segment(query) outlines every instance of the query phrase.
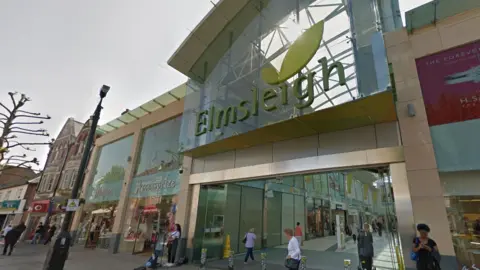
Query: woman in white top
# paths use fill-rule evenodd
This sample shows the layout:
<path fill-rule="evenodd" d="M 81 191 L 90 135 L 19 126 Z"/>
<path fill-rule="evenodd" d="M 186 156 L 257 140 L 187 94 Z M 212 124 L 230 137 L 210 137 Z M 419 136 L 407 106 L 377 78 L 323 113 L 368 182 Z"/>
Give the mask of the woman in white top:
<path fill-rule="evenodd" d="M 174 264 L 173 263 L 175 262 L 175 258 L 178 245 L 178 242 L 181 236 L 181 227 L 179 224 L 175 224 L 175 230 L 171 232 L 170 231 L 168 242 L 168 263 Z"/>
<path fill-rule="evenodd" d="M 256 237 L 255 233 L 254 232 L 254 228 L 251 228 L 249 232 L 245 235 L 244 240 L 245 246 L 247 250 L 244 261 L 245 265 L 247 263 L 249 256 L 253 262 L 254 260 L 253 251 L 255 243 Z"/>
<path fill-rule="evenodd" d="M 287 256 L 285 265 L 288 269 L 295 270 L 299 269 L 300 262 L 301 256 L 301 252 L 299 246 L 298 240 L 293 236 L 293 230 L 288 228 L 284 230 L 285 237 L 289 240 L 288 245 L 288 254 Z"/>

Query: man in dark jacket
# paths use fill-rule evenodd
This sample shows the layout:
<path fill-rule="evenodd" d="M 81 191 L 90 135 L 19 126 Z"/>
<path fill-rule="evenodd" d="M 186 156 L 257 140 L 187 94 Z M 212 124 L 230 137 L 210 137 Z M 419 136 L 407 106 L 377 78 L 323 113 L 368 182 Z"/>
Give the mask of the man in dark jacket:
<path fill-rule="evenodd" d="M 361 269 L 372 270 L 373 266 L 374 249 L 373 246 L 373 236 L 371 232 L 370 231 L 370 226 L 367 222 L 364 225 L 363 231 L 360 232 L 358 238 L 357 244 L 358 248 L 358 253 L 361 265 Z"/>
<path fill-rule="evenodd" d="M 3 251 L 3 255 L 7 255 L 7 249 L 9 249 L 8 256 L 10 256 L 16 243 L 26 228 L 26 227 L 23 221 L 21 223 L 11 230 L 9 231 L 5 237 L 5 242 Z"/>

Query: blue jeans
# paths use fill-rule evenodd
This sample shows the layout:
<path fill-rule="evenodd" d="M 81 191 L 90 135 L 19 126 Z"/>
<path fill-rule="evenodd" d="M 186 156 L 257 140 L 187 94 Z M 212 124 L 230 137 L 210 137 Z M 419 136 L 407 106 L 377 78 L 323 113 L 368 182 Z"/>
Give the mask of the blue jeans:
<path fill-rule="evenodd" d="M 35 234 L 31 242 L 31 244 L 37 244 L 39 242 L 40 242 L 39 240 L 37 243 L 37 239 L 40 240 L 41 240 L 42 234 L 39 233 L 35 233 Z"/>
<path fill-rule="evenodd" d="M 246 251 L 245 260 L 243 261 L 247 262 L 248 260 L 249 255 L 252 261 L 253 260 L 254 260 L 253 252 L 253 248 L 247 248 L 247 253 Z"/>

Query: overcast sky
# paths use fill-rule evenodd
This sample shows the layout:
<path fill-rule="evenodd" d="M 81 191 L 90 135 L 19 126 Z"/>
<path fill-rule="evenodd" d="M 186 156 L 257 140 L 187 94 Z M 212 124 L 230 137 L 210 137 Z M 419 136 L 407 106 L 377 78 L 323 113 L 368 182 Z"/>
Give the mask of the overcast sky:
<path fill-rule="evenodd" d="M 31 111 L 49 114 L 53 118 L 44 126 L 55 138 L 68 116 L 84 122 L 93 111 L 98 100 L 98 91 L 102 84 L 110 85 L 111 89 L 105 101 L 100 124 L 118 117 L 125 108 L 132 109 L 174 87 L 184 82 L 186 78 L 165 63 L 188 34 L 213 6 L 209 0 L 100 0 L 67 1 L 63 0 L 1 0 L 0 8 L 0 101 L 8 103 L 7 91 L 16 91 L 27 94 L 33 99 L 26 108 Z M 427 0 L 400 0 L 402 13 L 429 1 Z M 35 155 L 43 161 L 46 157 L 47 149 L 43 147 L 38 149 Z"/>

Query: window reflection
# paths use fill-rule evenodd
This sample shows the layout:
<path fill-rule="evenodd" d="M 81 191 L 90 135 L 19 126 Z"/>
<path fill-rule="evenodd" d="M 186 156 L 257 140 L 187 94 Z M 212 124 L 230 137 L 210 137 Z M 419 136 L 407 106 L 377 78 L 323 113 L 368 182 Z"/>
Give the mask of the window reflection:
<path fill-rule="evenodd" d="M 79 228 L 80 232 L 78 241 L 89 247 L 108 248 L 110 243 L 111 234 L 117 210 L 116 209 L 119 199 L 125 174 L 125 170 L 128 166 L 128 162 L 131 151 L 133 140 L 133 136 L 129 136 L 104 146 L 100 149 L 96 158 L 96 165 L 92 171 L 93 177 L 92 183 L 89 186 L 85 195 L 86 204 L 84 208 L 85 214 L 83 215 L 81 224 Z"/>

